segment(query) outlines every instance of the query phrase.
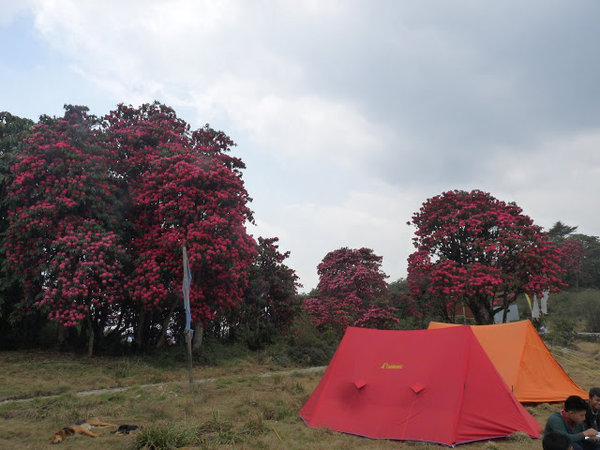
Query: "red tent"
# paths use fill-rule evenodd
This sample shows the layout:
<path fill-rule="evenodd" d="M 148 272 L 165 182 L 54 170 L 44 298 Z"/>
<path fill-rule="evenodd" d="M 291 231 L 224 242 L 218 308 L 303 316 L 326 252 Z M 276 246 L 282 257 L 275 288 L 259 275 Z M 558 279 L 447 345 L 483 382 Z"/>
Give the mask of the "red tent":
<path fill-rule="evenodd" d="M 349 327 L 320 382 L 299 413 L 309 426 L 326 428 L 372 438 L 423 441 L 452 445 L 474 441 L 504 437 L 514 432 L 522 431 L 535 438 L 540 438 L 540 425 L 523 407 L 512 394 L 494 367 L 469 327 L 459 327 L 434 330 L 396 331 L 355 328 Z"/>

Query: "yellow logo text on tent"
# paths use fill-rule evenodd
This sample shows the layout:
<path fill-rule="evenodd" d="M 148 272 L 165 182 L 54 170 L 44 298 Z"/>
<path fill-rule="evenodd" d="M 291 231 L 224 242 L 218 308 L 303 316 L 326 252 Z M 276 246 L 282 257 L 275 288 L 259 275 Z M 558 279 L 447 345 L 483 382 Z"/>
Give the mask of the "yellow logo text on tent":
<path fill-rule="evenodd" d="M 381 369 L 403 369 L 403 365 L 401 364 L 390 364 L 386 362 L 384 362 L 381 367 Z"/>

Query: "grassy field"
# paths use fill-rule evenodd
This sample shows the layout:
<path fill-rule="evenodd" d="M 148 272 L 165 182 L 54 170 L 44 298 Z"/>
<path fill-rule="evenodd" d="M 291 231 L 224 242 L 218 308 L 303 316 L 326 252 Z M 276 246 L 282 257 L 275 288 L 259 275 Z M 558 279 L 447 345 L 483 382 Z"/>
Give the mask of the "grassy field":
<path fill-rule="evenodd" d="M 186 363 L 160 364 L 139 358 L 89 358 L 50 353 L 2 352 L 0 359 L 0 449 L 46 449 L 54 431 L 83 418 L 96 416 L 105 421 L 118 424 L 135 424 L 143 426 L 144 430 L 136 435 L 116 436 L 105 430 L 98 439 L 81 436 L 71 437 L 60 445 L 65 449 L 127 449 L 144 448 L 253 449 L 388 449 L 396 448 L 439 449 L 437 445 L 406 442 L 372 440 L 305 426 L 297 413 L 320 379 L 323 372 L 305 373 L 298 370 L 266 377 L 260 374 L 284 370 L 263 357 L 236 358 L 220 365 L 194 368 L 194 379 L 217 378 L 189 387 Z M 575 352 L 556 351 L 557 358 L 571 377 L 585 389 L 600 383 L 600 373 L 597 362 L 600 357 L 600 344 L 580 343 Z M 512 438 L 469 444 L 460 447 L 466 449 L 497 449 L 516 450 L 541 449 L 541 441 L 515 434 Z M 558 405 L 541 404 L 527 409 L 542 425 Z M 119 392 L 98 393 L 84 396 L 76 395 L 79 391 L 134 386 Z M 9 399 L 31 399 L 20 401 L 3 401 Z"/>

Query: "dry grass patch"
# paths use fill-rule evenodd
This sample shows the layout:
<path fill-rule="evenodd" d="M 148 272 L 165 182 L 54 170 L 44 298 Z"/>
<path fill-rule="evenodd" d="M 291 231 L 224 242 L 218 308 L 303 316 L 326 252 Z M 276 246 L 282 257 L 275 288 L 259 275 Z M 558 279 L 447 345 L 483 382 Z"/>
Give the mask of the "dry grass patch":
<path fill-rule="evenodd" d="M 28 398 L 118 387 L 181 381 L 188 379 L 188 367 L 185 361 L 157 357 L 145 360 L 141 357 L 121 358 L 99 357 L 90 358 L 82 356 L 50 352 L 0 352 L 0 365 L 3 369 L 0 373 L 0 400 Z M 223 362 L 216 366 L 201 366 L 196 364 L 193 375 L 195 380 L 235 375 L 256 375 L 275 370 L 282 370 L 266 358 L 254 358 L 245 357 Z"/>
<path fill-rule="evenodd" d="M 77 436 L 68 439 L 61 445 L 63 449 L 120 449 L 129 450 L 145 448 L 252 449 L 283 449 L 289 450 L 312 449 L 389 449 L 406 448 L 424 450 L 444 448 L 433 444 L 368 439 L 332 431 L 307 427 L 298 415 L 300 409 L 320 380 L 323 372 L 279 374 L 269 377 L 256 376 L 266 370 L 264 366 L 246 361 L 218 381 L 188 385 L 185 365 L 173 368 L 158 368 L 133 360 L 110 360 L 64 359 L 48 364 L 48 354 L 37 361 L 29 354 L 0 355 L 1 363 L 8 362 L 7 370 L 21 380 L 8 380 L 6 373 L 0 374 L 0 385 L 4 396 L 16 395 L 1 382 L 6 381 L 20 388 L 20 395 L 36 392 L 39 375 L 28 371 L 43 370 L 49 386 L 38 390 L 51 390 L 63 386 L 58 380 L 77 380 L 73 385 L 88 389 L 98 387 L 121 376 L 123 380 L 133 380 L 137 385 L 153 381 L 162 373 L 166 382 L 176 377 L 179 381 L 157 386 L 137 387 L 125 391 L 78 397 L 70 391 L 54 398 L 43 398 L 27 402 L 13 402 L 0 405 L 0 449 L 46 449 L 53 432 L 79 419 L 96 416 L 110 423 L 142 425 L 144 430 L 135 435 L 117 437 L 105 431 L 99 439 Z M 589 368 L 589 363 L 599 352 L 599 344 L 582 343 L 576 354 L 568 353 L 557 358 L 574 380 L 587 389 L 600 378 L 598 370 Z M 460 448 L 478 450 L 539 450 L 541 443 L 519 432 L 505 439 L 466 444 Z M 526 406 L 530 413 L 542 424 L 560 405 L 541 404 Z M 222 366 L 215 368 L 197 368 L 196 377 L 216 376 L 219 371 L 224 372 L 229 368 Z M 143 373 L 147 368 L 151 373 Z"/>

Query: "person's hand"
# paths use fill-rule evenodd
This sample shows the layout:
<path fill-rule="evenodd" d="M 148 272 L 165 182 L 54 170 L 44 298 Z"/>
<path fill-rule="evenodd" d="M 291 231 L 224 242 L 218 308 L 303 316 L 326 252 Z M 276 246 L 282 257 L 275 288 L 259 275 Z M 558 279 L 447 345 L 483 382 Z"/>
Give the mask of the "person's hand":
<path fill-rule="evenodd" d="M 597 435 L 598 431 L 593 428 L 589 428 L 583 432 L 584 436 L 589 437 L 594 437 Z"/>

